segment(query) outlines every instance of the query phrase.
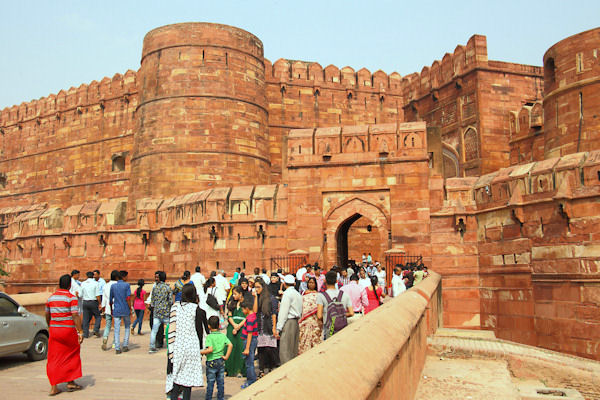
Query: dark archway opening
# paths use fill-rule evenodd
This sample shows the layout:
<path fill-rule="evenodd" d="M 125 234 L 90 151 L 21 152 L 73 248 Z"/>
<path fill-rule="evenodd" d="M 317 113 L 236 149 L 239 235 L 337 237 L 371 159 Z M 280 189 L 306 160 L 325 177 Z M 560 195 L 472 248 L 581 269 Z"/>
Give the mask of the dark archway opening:
<path fill-rule="evenodd" d="M 363 216 L 359 214 L 355 214 L 346 220 L 339 226 L 336 237 L 337 247 L 337 265 L 343 267 L 347 266 L 348 262 L 348 232 L 353 223 Z"/>
<path fill-rule="evenodd" d="M 353 260 L 359 264 L 362 260 L 362 254 L 371 254 L 373 261 L 381 261 L 382 253 L 381 242 L 382 238 L 380 230 L 372 221 L 360 214 L 356 213 L 342 223 L 338 228 L 336 236 L 337 250 L 337 265 L 341 266 L 345 266 Z"/>

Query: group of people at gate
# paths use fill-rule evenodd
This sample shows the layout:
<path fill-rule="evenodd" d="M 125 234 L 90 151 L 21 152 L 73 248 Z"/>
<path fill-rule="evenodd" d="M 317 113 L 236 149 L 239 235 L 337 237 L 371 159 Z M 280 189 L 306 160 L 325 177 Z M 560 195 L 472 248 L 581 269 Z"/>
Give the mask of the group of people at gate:
<path fill-rule="evenodd" d="M 428 275 L 420 266 L 396 266 L 390 287 L 386 287 L 385 270 L 379 263 L 366 262 L 344 268 L 334 267 L 325 273 L 318 264 L 302 266 L 293 274 L 255 269 L 254 274 L 246 274 L 238 268 L 230 280 L 223 271 L 213 271 L 207 279 L 197 266 L 194 275 L 187 271 L 171 286 L 167 285 L 165 271 L 156 271 L 152 289 L 146 292 L 143 279 L 138 281 L 138 287 L 132 291 L 127 281 L 127 271 L 111 271 L 110 282 L 102 282 L 99 273 L 90 272 L 86 281 L 78 282 L 79 270 L 60 278 L 60 290 L 48 299 L 47 316 L 50 327 L 50 341 L 47 372 L 52 386 L 51 394 L 58 394 L 57 383 L 66 382 L 68 391 L 82 389 L 73 381 L 82 375 L 79 357 L 79 343 L 90 334 L 89 327 L 91 319 L 95 317 L 93 335 L 102 336 L 102 349 L 107 351 L 110 330 L 113 325 L 115 354 L 127 353 L 130 333 L 141 335 L 145 308 L 149 308 L 151 327 L 149 353 L 155 353 L 167 343 L 166 393 L 169 399 L 189 399 L 192 387 L 204 386 L 202 359 L 206 362 L 206 398 L 210 400 L 216 383 L 218 399 L 224 398 L 224 376 L 245 377 L 244 389 L 269 372 L 327 339 L 358 319 L 379 307 L 388 294 L 395 297 Z M 100 314 L 106 318 L 104 333 L 100 335 Z M 120 342 L 120 324 L 125 326 L 124 341 Z M 132 326 L 130 317 L 133 313 L 137 316 Z M 62 368 L 67 357 L 69 368 Z M 258 369 L 254 360 L 258 357 Z M 83 311 L 83 322 L 79 317 Z"/>

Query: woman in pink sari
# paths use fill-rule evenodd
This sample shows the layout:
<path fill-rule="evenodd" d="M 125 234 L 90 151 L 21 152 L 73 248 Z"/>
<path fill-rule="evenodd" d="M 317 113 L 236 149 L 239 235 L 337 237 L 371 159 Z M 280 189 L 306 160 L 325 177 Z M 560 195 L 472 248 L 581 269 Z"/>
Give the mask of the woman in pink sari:
<path fill-rule="evenodd" d="M 322 341 L 322 328 L 321 323 L 317 318 L 317 280 L 313 277 L 309 277 L 307 283 L 307 289 L 304 293 L 303 298 L 303 313 L 299 323 L 299 345 L 298 354 L 301 354 L 305 352 Z"/>

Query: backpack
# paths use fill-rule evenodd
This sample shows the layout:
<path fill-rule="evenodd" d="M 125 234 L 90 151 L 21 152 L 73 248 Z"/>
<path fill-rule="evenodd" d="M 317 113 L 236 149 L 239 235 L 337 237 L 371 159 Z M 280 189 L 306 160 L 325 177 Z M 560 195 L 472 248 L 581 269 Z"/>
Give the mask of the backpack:
<path fill-rule="evenodd" d="M 327 302 L 327 318 L 324 325 L 325 340 L 342 329 L 347 326 L 346 308 L 344 306 L 342 302 L 342 297 L 344 293 L 340 291 L 337 297 L 333 301 L 326 292 L 322 292 Z"/>
<path fill-rule="evenodd" d="M 214 289 L 213 292 L 207 294 L 206 304 L 214 310 L 217 311 L 221 310 L 217 299 L 214 294 Z"/>

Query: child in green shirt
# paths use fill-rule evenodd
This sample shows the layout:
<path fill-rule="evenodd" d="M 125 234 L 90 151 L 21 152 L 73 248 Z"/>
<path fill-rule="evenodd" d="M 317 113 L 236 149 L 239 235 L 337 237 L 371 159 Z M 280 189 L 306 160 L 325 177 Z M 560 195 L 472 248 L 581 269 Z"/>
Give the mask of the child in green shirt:
<path fill-rule="evenodd" d="M 211 400 L 215 381 L 217 384 L 217 396 L 218 400 L 224 400 L 224 384 L 225 362 L 229 357 L 232 351 L 233 346 L 227 336 L 219 331 L 219 317 L 213 316 L 208 319 L 208 325 L 211 332 L 206 338 L 206 348 L 201 350 L 201 354 L 207 355 L 206 365 L 207 377 L 206 400 Z"/>

